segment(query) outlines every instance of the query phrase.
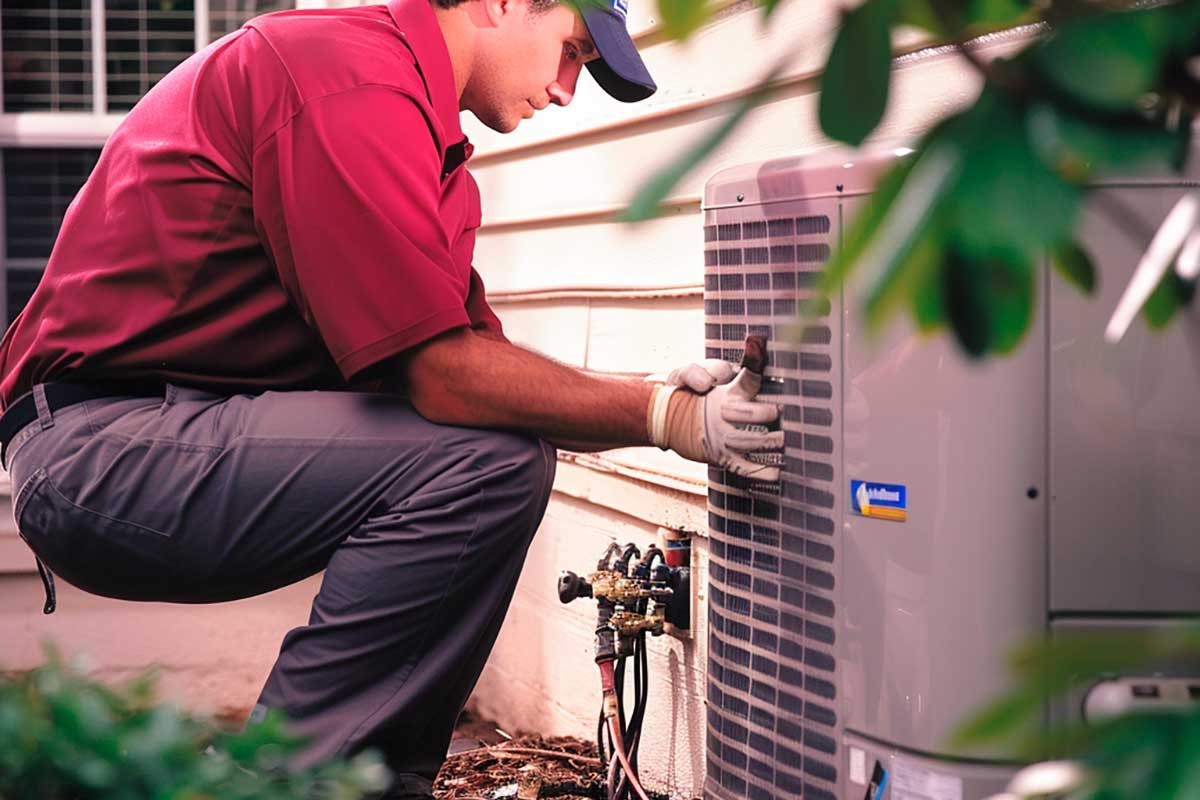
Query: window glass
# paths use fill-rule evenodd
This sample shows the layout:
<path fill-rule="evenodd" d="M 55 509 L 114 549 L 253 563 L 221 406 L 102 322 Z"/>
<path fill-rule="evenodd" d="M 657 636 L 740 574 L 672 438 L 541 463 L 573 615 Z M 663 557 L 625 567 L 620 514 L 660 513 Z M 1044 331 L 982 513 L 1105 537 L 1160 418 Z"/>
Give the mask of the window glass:
<path fill-rule="evenodd" d="M 84 111 L 92 109 L 92 26 L 89 0 L 3 0 L 0 4 L 0 45 L 3 55 L 3 111 L 10 113 L 33 111 Z"/>
<path fill-rule="evenodd" d="M 100 152 L 97 148 L 3 148 L 6 290 L 7 321 L 11 321 L 27 302 L 42 274 L 68 206 L 94 167 Z"/>

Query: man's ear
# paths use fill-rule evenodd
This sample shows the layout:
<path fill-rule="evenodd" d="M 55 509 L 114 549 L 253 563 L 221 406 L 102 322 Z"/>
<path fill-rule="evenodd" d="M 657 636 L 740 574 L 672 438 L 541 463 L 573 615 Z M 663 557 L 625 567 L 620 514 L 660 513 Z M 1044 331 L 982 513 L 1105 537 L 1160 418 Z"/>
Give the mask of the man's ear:
<path fill-rule="evenodd" d="M 492 27 L 499 27 L 506 16 L 514 11 L 516 3 L 512 0 L 476 0 L 479 4 L 485 20 Z"/>

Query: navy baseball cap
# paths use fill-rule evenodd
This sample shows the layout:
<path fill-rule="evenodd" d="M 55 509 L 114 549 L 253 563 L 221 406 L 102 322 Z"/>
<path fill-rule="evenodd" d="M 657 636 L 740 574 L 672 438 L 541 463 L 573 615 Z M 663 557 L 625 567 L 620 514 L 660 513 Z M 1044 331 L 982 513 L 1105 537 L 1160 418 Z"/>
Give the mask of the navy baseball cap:
<path fill-rule="evenodd" d="M 598 84 L 612 97 L 622 102 L 636 102 L 647 98 L 655 92 L 657 87 L 644 64 L 626 27 L 629 0 L 581 0 L 579 4 L 584 22 L 600 57 L 587 63 L 589 71 Z"/>

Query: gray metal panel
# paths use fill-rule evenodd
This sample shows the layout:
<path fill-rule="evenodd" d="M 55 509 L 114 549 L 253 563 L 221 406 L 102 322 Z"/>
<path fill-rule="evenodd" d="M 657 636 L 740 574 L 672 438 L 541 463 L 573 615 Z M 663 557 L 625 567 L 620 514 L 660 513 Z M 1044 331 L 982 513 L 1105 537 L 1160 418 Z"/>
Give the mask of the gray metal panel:
<path fill-rule="evenodd" d="M 844 493 L 853 479 L 906 486 L 908 495 L 907 522 L 870 518 L 847 512 L 842 533 L 839 649 L 842 671 L 842 708 L 846 729 L 914 750 L 939 753 L 955 725 L 1008 685 L 1006 657 L 1015 646 L 1045 625 L 1045 324 L 1039 312 L 1023 346 L 1013 355 L 976 364 L 965 359 L 948 333 L 922 338 L 905 318 L 880 334 L 865 328 L 856 306 L 847 301 L 844 329 Z M 862 200 L 849 200 L 845 217 L 849 220 Z M 1004 757 L 1004 752 L 981 752 L 981 756 Z"/>
<path fill-rule="evenodd" d="M 1098 295 L 1088 298 L 1055 277 L 1050 288 L 1050 333 L 1051 609 L 1057 612 L 1194 612 L 1200 610 L 1200 493 L 1196 490 L 1200 469 L 1200 312 L 1195 303 L 1163 332 L 1150 332 L 1140 317 L 1116 346 L 1104 342 L 1103 330 L 1146 244 L 1144 239 L 1135 241 L 1093 206 L 1083 215 L 1082 239 L 1100 272 Z M 1128 211 L 1131 225 L 1153 232 L 1183 191 L 1180 187 L 1144 186 L 1104 189 Z"/>
<path fill-rule="evenodd" d="M 1018 767 L 940 759 L 912 752 L 849 734 L 844 737 L 844 752 L 843 767 L 849 777 L 844 797 L 853 800 L 864 797 L 868 784 L 860 779 L 864 777 L 869 782 L 876 762 L 887 772 L 883 793 L 869 800 L 914 800 L 919 797 L 934 800 L 983 800 L 1003 791 Z"/>

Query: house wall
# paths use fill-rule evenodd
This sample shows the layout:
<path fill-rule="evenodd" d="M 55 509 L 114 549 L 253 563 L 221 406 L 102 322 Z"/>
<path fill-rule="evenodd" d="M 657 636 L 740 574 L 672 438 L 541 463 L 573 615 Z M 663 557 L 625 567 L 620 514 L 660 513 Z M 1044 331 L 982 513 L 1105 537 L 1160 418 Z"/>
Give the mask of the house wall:
<path fill-rule="evenodd" d="M 475 259 L 511 339 L 562 361 L 591 369 L 641 373 L 663 371 L 703 356 L 701 190 L 707 176 L 730 164 L 813 151 L 829 145 L 820 134 L 815 111 L 820 72 L 837 24 L 839 1 L 795 0 L 783 4 L 768 27 L 750 2 L 722 3 L 713 21 L 684 46 L 664 40 L 649 2 L 635 2 L 630 23 L 661 90 L 649 101 L 629 106 L 606 98 L 585 74 L 570 109 L 550 109 L 503 138 L 464 116 L 465 127 L 477 149 L 471 165 L 485 202 Z M 706 563 L 705 468 L 656 450 L 634 449 L 581 456 L 562 453 L 555 495 L 534 544 L 502 634 L 471 702 L 507 729 L 593 737 L 600 693 L 591 654 L 594 603 L 559 604 L 554 587 L 560 570 L 588 571 L 609 541 L 655 541 L 663 527 L 693 531 L 699 623 L 691 639 L 651 639 L 651 699 L 645 727 L 642 767 L 648 787 L 681 796 L 699 795 L 703 780 L 705 641 L 703 591 Z M 41 586 L 28 554 L 13 533 L 10 509 L 0 511 L 0 668 L 28 668 L 41 661 L 41 640 L 52 637 L 66 653 L 86 653 L 100 676 L 117 679 L 159 663 L 163 693 L 194 708 L 237 715 L 251 706 L 286 629 L 303 623 L 320 576 L 259 598 L 205 607 L 125 603 L 86 596 L 60 583 L 59 613 L 41 617 Z M 879 136 L 908 136 L 971 97 L 977 81 L 951 52 L 921 50 L 918 39 L 901 37 L 893 98 Z M 656 220 L 632 228 L 613 219 L 640 183 L 716 125 L 729 106 L 787 53 L 777 94 L 680 184 Z M 89 121 L 43 115 L 23 120 L 0 117 L 0 144 L 31 141 L 102 142 L 114 123 L 112 115 Z"/>

